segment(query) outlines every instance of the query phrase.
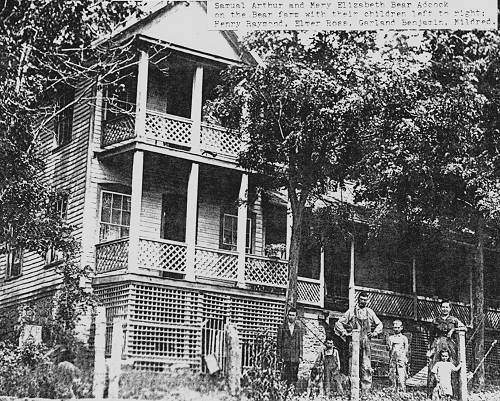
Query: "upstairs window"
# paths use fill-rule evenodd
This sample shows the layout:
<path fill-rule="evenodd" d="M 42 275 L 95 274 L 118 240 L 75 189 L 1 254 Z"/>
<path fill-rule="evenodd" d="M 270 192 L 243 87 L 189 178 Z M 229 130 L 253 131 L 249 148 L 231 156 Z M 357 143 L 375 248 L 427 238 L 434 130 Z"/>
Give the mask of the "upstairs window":
<path fill-rule="evenodd" d="M 9 279 L 17 277 L 21 275 L 23 262 L 23 249 L 19 247 L 12 248 L 8 247 L 7 257 L 6 272 L 6 279 Z"/>
<path fill-rule="evenodd" d="M 74 108 L 74 89 L 70 87 L 67 87 L 57 101 L 57 114 L 54 119 L 54 123 L 55 143 L 58 148 L 67 144 L 71 141 L 72 137 L 73 114 Z"/>
<path fill-rule="evenodd" d="M 221 248 L 223 249 L 235 251 L 237 248 L 237 231 L 238 219 L 237 215 L 223 213 L 222 217 L 221 226 Z M 253 223 L 251 218 L 247 218 L 246 237 L 245 253 L 252 253 L 253 235 Z"/>
<path fill-rule="evenodd" d="M 131 199 L 130 195 L 121 194 L 107 191 L 103 191 L 101 201 L 100 231 L 99 240 L 101 242 L 111 241 L 129 236 L 130 214 Z"/>
<path fill-rule="evenodd" d="M 62 221 L 66 221 L 67 217 L 68 203 L 68 197 L 67 193 L 58 199 L 53 206 L 53 211 L 54 215 L 59 217 Z M 51 246 L 48 250 L 46 254 L 45 259 L 46 265 L 49 265 L 61 262 L 63 260 L 64 256 L 63 252 L 59 250 L 56 250 L 54 246 Z"/>

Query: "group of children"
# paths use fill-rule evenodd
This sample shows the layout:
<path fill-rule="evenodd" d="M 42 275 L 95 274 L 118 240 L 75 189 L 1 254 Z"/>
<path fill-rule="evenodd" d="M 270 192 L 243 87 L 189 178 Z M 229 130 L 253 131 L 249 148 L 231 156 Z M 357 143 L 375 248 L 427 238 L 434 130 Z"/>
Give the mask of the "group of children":
<path fill-rule="evenodd" d="M 319 353 L 311 372 L 310 382 L 316 384 L 316 386 L 311 386 L 311 395 L 317 395 L 319 384 L 321 381 L 325 397 L 329 397 L 336 391 L 341 394 L 344 392 L 345 378 L 340 372 L 340 360 L 338 351 L 334 346 L 333 339 L 327 338 L 325 345 Z M 396 319 L 393 323 L 393 328 L 394 334 L 387 337 L 387 348 L 389 352 L 389 376 L 393 387 L 395 391 L 406 392 L 406 385 L 409 347 L 408 338 L 402 334 L 403 328 L 402 321 Z M 434 376 L 436 385 L 433 391 L 432 398 L 433 401 L 449 401 L 453 395 L 451 374 L 461 369 L 461 365 L 455 366 L 451 359 L 448 351 L 442 350 L 439 354 L 440 358 L 431 368 L 431 372 Z"/>

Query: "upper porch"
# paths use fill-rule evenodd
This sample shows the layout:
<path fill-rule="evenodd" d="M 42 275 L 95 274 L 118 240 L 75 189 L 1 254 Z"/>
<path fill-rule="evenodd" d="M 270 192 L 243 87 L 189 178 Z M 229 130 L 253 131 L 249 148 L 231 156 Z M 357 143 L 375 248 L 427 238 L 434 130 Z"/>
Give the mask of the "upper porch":
<path fill-rule="evenodd" d="M 165 44 L 158 46 L 143 40 L 137 55 L 137 63 L 112 78 L 109 84 L 102 89 L 98 96 L 100 122 L 95 139 L 101 149 L 99 153 L 104 155 L 118 153 L 128 145 L 139 143 L 149 145 L 149 149 L 192 160 L 200 158 L 206 162 L 216 164 L 222 163 L 226 166 L 234 166 L 242 145 L 242 136 L 240 132 L 224 128 L 220 120 L 207 108 L 216 94 L 215 89 L 220 80 L 219 73 L 228 66 L 224 62 L 201 58 L 179 50 L 173 50 Z"/>

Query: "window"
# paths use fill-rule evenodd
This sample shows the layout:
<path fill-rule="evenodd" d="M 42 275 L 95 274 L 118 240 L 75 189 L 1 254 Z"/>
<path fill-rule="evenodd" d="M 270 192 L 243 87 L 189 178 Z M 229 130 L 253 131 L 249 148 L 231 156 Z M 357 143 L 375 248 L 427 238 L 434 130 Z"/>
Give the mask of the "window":
<path fill-rule="evenodd" d="M 18 247 L 19 248 L 13 248 L 9 249 L 7 254 L 6 277 L 7 279 L 16 277 L 20 276 L 22 271 L 23 257 L 23 249 Z"/>
<path fill-rule="evenodd" d="M 59 197 L 53 206 L 53 211 L 54 215 L 59 217 L 61 220 L 65 221 L 67 217 L 68 203 L 68 195 L 64 194 Z M 64 257 L 63 251 L 57 250 L 52 245 L 47 251 L 45 258 L 46 265 L 54 264 L 62 261 Z"/>
<path fill-rule="evenodd" d="M 63 146 L 67 144 L 71 141 L 72 134 L 73 116 L 74 88 L 67 87 L 57 102 L 57 114 L 54 120 L 55 143 L 57 147 Z"/>
<path fill-rule="evenodd" d="M 237 250 L 237 226 L 238 218 L 236 215 L 228 214 L 223 214 L 222 219 L 222 229 L 221 248 L 229 250 Z M 247 218 L 246 237 L 246 246 L 245 253 L 252 253 L 253 233 L 253 226 L 251 218 Z"/>
<path fill-rule="evenodd" d="M 130 214 L 131 197 L 128 195 L 104 191 L 103 190 L 101 202 L 100 231 L 99 240 L 102 242 L 123 238 L 129 236 Z"/>

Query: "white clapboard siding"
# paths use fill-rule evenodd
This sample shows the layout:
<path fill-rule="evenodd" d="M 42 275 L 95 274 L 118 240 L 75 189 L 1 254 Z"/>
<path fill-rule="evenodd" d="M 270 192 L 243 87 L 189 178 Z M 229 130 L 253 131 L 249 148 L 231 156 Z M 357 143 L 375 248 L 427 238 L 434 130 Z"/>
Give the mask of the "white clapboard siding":
<path fill-rule="evenodd" d="M 90 117 L 90 102 L 82 101 L 74 105 L 72 140 L 68 145 L 55 150 L 52 127 L 51 123 L 41 134 L 39 148 L 40 155 L 45 164 L 44 171 L 40 172 L 40 177 L 47 185 L 66 190 L 69 194 L 67 220 L 74 228 L 74 234 L 77 241 L 82 239 L 82 217 L 85 194 L 85 188 L 86 168 L 88 152 L 88 141 Z M 8 305 L 26 298 L 31 294 L 52 288 L 57 284 L 59 279 L 53 267 L 46 267 L 44 260 L 41 256 L 33 252 L 25 252 L 23 264 L 22 275 L 16 279 L 5 280 L 6 259 L 4 254 L 0 261 L 0 283 L 1 289 L 0 306 Z M 77 90 L 76 97 L 78 98 L 82 93 Z"/>

